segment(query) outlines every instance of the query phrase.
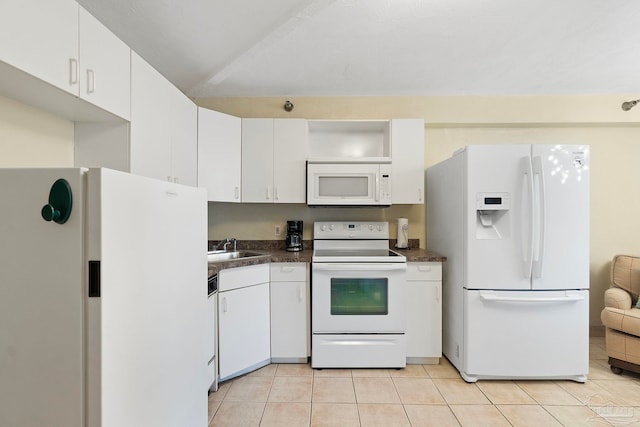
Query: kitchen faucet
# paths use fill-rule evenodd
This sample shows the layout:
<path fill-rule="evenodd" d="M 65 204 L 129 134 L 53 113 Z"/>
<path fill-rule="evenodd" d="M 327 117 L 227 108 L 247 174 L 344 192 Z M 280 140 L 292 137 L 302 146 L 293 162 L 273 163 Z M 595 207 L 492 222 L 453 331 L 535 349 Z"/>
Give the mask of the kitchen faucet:
<path fill-rule="evenodd" d="M 227 246 L 232 243 L 233 243 L 233 251 L 235 252 L 237 249 L 237 239 L 235 238 L 224 238 L 226 239 L 222 240 L 215 246 L 214 251 L 215 251 L 219 250 L 222 245 L 224 251 L 227 252 Z"/>

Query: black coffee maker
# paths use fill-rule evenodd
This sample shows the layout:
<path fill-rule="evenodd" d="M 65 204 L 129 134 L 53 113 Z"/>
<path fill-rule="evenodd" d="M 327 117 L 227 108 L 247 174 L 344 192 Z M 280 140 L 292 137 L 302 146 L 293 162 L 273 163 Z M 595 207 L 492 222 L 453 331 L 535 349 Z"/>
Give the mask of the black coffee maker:
<path fill-rule="evenodd" d="M 286 250 L 294 252 L 303 250 L 303 221 L 299 220 L 288 220 L 287 223 L 286 248 Z"/>

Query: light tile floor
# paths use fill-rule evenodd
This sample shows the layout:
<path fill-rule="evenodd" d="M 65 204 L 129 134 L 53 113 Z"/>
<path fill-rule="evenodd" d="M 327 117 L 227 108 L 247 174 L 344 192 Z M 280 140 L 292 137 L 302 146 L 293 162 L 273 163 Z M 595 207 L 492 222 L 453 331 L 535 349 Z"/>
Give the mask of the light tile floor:
<path fill-rule="evenodd" d="M 410 365 L 401 370 L 371 369 L 336 369 L 314 370 L 308 365 L 272 364 L 254 372 L 221 384 L 219 390 L 209 395 L 209 412 L 210 426 L 280 426 L 288 427 L 307 426 L 385 426 L 492 426 L 640 426 L 640 375 L 624 372 L 622 376 L 613 374 L 607 363 L 603 337 L 595 337 L 590 340 L 590 370 L 587 383 L 583 384 L 567 381 L 479 381 L 473 385 L 465 382 L 444 357 L 439 365 Z"/>

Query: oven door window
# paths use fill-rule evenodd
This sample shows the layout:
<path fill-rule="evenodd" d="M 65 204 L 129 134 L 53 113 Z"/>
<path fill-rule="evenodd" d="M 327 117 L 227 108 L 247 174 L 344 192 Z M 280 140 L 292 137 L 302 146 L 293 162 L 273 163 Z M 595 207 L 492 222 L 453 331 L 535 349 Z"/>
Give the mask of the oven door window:
<path fill-rule="evenodd" d="M 388 315 L 388 278 L 331 278 L 331 315 Z"/>

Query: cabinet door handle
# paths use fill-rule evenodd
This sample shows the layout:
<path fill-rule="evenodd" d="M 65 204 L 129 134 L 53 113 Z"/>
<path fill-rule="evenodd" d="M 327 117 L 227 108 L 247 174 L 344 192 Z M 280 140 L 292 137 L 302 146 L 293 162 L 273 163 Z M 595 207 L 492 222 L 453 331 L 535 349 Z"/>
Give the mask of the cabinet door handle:
<path fill-rule="evenodd" d="M 227 313 L 228 309 L 227 304 L 227 298 L 225 297 L 224 296 L 222 300 L 223 312 L 226 313 Z"/>
<path fill-rule="evenodd" d="M 178 177 L 174 177 L 173 181 L 174 183 L 178 183 L 179 181 Z"/>
<path fill-rule="evenodd" d="M 234 197 L 236 200 L 239 199 L 239 187 L 235 186 L 237 187 L 234 187 Z"/>
<path fill-rule="evenodd" d="M 274 187 L 274 200 L 278 200 L 278 188 L 276 187 Z"/>
<path fill-rule="evenodd" d="M 418 201 L 422 201 L 423 199 L 423 195 L 422 188 L 418 188 Z"/>
<path fill-rule="evenodd" d="M 87 93 L 91 94 L 95 92 L 95 75 L 94 70 L 91 69 L 87 69 Z"/>
<path fill-rule="evenodd" d="M 78 63 L 77 59 L 73 58 L 69 58 L 69 66 L 70 84 L 77 84 L 78 82 Z"/>
<path fill-rule="evenodd" d="M 439 286 L 435 286 L 435 299 L 437 303 L 440 303 L 440 288 Z"/>
<path fill-rule="evenodd" d="M 302 303 L 302 289 L 301 285 L 298 285 L 296 289 L 297 296 L 298 302 Z"/>
<path fill-rule="evenodd" d="M 170 182 L 172 182 L 173 181 L 172 176 L 168 175 L 167 177 L 167 181 Z"/>
<path fill-rule="evenodd" d="M 431 266 L 417 266 L 418 271 L 424 272 L 428 272 L 432 270 Z"/>
<path fill-rule="evenodd" d="M 266 188 L 266 200 L 270 200 L 270 190 L 268 186 Z"/>

